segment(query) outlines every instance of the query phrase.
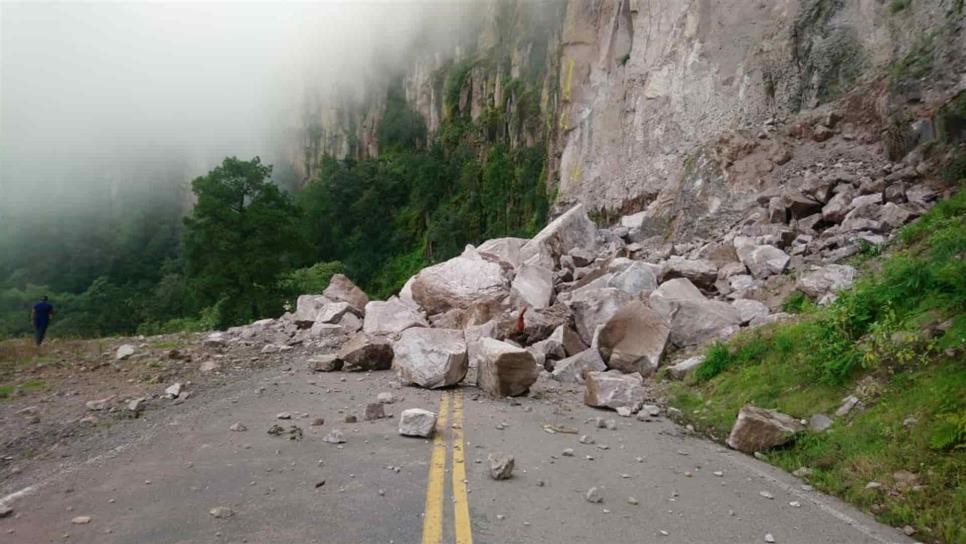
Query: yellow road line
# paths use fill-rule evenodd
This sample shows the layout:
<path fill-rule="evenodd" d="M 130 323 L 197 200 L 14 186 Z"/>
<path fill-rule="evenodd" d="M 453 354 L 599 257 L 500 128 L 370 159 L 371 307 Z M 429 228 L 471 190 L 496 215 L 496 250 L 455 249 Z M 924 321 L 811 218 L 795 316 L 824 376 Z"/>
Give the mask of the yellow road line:
<path fill-rule="evenodd" d="M 454 422 L 452 439 L 453 453 L 452 487 L 455 519 L 454 530 L 456 544 L 472 544 L 472 535 L 468 505 L 468 500 L 465 480 L 466 476 L 464 453 L 463 428 L 463 396 L 460 391 L 454 394 L 453 417 Z"/>
<path fill-rule="evenodd" d="M 426 500 L 425 505 L 422 544 L 438 544 L 442 542 L 444 485 L 447 447 L 444 431 L 446 427 L 449 403 L 449 393 L 445 392 L 442 396 L 433 443 L 433 448 L 431 457 Z"/>

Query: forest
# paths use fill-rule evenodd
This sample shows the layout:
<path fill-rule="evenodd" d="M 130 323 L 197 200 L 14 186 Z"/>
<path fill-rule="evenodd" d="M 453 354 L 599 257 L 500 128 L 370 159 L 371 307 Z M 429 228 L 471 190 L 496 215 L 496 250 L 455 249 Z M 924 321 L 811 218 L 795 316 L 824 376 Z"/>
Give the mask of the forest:
<path fill-rule="evenodd" d="M 51 335 L 87 337 L 217 329 L 283 314 L 299 294 L 320 292 L 334 272 L 346 273 L 373 297 L 387 297 L 423 266 L 458 255 L 466 244 L 501 236 L 529 236 L 546 222 L 549 199 L 544 181 L 545 145 L 511 148 L 494 125 L 493 116 L 475 122 L 452 106 L 436 137 L 429 136 L 421 116 L 408 107 L 399 84 L 389 86 L 384 114 L 378 128 L 380 156 L 363 160 L 324 158 L 319 174 L 300 188 L 288 192 L 272 181 L 272 167 L 256 157 L 247 160 L 231 157 L 189 184 L 193 199 L 176 189 L 117 191 L 107 213 L 82 213 L 53 218 L 29 212 L 0 215 L 0 315 L 0 338 L 30 333 L 30 308 L 43 295 L 49 296 L 58 313 L 50 327 Z"/>

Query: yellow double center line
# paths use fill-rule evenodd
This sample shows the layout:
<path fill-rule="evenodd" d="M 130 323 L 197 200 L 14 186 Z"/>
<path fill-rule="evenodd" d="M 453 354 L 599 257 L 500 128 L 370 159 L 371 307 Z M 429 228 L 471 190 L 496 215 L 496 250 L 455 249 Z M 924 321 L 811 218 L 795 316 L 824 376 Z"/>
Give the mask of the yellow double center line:
<path fill-rule="evenodd" d="M 461 392 L 445 391 L 441 399 L 436 432 L 434 438 L 428 480 L 423 529 L 422 544 L 441 544 L 443 540 L 445 481 L 445 473 L 447 462 L 447 436 L 452 447 L 452 494 L 454 509 L 454 522 L 453 531 L 456 544 L 472 544 L 472 535 L 467 498 L 463 432 L 463 398 Z M 452 425 L 448 429 L 449 411 L 452 401 Z"/>

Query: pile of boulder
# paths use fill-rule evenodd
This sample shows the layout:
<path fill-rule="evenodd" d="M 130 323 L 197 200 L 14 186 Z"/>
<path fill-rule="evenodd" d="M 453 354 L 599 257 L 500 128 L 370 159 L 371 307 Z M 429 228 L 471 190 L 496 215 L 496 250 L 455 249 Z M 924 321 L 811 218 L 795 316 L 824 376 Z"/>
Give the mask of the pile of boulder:
<path fill-rule="evenodd" d="M 905 169 L 894 169 L 876 178 L 837 171 L 802 176 L 800 185 L 759 196 L 744 218 L 711 241 L 692 240 L 683 244 L 666 243 L 646 211 L 623 218 L 614 228 L 597 228 L 582 205 L 573 206 L 531 239 L 502 238 L 467 247 L 461 255 L 424 269 L 408 280 L 397 296 L 374 302 L 345 276 L 336 274 L 322 294 L 300 296 L 294 311 L 278 318 L 231 329 L 223 336 L 238 341 L 265 343 L 265 348 L 281 352 L 298 345 L 314 353 L 308 363 L 318 371 L 395 371 L 401 382 L 425 388 L 441 388 L 469 382 L 495 397 L 524 395 L 540 379 L 584 385 L 586 404 L 617 410 L 627 415 L 639 411 L 646 399 L 644 380 L 664 365 L 668 357 L 734 334 L 742 328 L 764 325 L 788 317 L 769 308 L 768 289 L 788 284 L 825 304 L 855 280 L 855 269 L 836 262 L 858 251 L 860 241 L 883 243 L 887 232 L 922 213 L 935 194 L 908 183 L 912 176 Z M 693 356 L 670 368 L 669 376 L 682 377 L 701 362 Z"/>

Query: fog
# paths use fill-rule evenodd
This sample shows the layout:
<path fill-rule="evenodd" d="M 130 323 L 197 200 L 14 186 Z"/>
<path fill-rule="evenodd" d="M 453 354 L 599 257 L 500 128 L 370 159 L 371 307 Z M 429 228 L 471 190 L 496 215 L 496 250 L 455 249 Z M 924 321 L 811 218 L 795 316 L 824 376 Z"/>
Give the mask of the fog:
<path fill-rule="evenodd" d="M 335 90 L 358 92 L 368 83 L 403 68 L 415 45 L 434 49 L 454 44 L 480 4 L 445 0 L 437 2 L 337 2 L 315 3 L 276 2 L 58 3 L 0 3 L 0 214 L 19 212 L 34 216 L 96 211 L 119 191 L 134 187 L 166 192 L 205 172 L 228 154 L 246 158 L 257 155 L 283 170 L 284 154 L 300 126 L 304 96 L 327 96 Z"/>

